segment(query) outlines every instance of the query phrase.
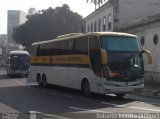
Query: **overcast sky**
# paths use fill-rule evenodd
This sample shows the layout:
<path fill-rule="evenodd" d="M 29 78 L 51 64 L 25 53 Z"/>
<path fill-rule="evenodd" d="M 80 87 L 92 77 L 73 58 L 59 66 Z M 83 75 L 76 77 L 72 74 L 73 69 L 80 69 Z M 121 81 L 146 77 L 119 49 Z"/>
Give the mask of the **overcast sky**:
<path fill-rule="evenodd" d="M 85 17 L 94 11 L 94 4 L 86 3 L 86 0 L 0 0 L 0 34 L 6 34 L 7 32 L 7 10 L 21 10 L 25 12 L 28 12 L 29 8 L 35 8 L 36 10 L 40 10 L 49 8 L 50 7 L 54 8 L 58 6 L 62 6 L 64 4 L 68 4 L 70 8 L 73 12 L 76 12 L 82 16 Z"/>

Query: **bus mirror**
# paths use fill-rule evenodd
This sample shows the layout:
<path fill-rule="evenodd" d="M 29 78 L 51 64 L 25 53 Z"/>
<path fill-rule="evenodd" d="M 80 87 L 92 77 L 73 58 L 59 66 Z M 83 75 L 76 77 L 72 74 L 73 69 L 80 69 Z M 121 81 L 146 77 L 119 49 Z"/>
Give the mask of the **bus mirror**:
<path fill-rule="evenodd" d="M 107 54 L 105 50 L 106 49 L 101 49 L 101 60 L 102 64 L 107 64 Z"/>
<path fill-rule="evenodd" d="M 151 64 L 153 63 L 152 58 L 150 51 L 146 50 L 142 50 L 142 53 L 145 53 L 147 55 L 148 59 L 148 63 Z"/>

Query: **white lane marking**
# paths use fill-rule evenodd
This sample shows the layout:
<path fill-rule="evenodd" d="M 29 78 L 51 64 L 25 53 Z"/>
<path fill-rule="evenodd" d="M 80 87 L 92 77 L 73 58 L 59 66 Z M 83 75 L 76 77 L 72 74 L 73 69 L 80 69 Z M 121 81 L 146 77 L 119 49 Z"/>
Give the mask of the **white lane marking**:
<path fill-rule="evenodd" d="M 33 111 L 29 111 L 30 115 L 30 119 L 36 119 L 36 113 Z"/>
<path fill-rule="evenodd" d="M 28 86 L 26 87 L 30 88 L 32 87 Z"/>
<path fill-rule="evenodd" d="M 38 86 L 38 84 L 36 83 L 25 83 L 26 86 Z"/>
<path fill-rule="evenodd" d="M 73 96 L 69 95 L 64 95 L 64 97 L 71 98 Z"/>
<path fill-rule="evenodd" d="M 119 105 L 112 103 L 104 102 L 100 102 L 103 104 L 105 104 L 113 106 L 120 108 L 126 107 L 126 105 Z"/>
<path fill-rule="evenodd" d="M 124 108 L 122 107 L 131 108 L 142 110 L 153 111 L 160 112 L 160 110 L 147 108 L 136 107 L 134 106 L 120 105 L 112 103 L 104 102 L 100 102 L 103 104 L 111 105 L 112 106 Z"/>
<path fill-rule="evenodd" d="M 26 85 L 20 82 L 15 79 L 13 79 L 14 81 L 23 86 L 27 86 Z"/>
<path fill-rule="evenodd" d="M 41 92 L 46 93 L 48 91 L 44 90 L 40 89 L 42 90 L 38 90 Z"/>
<path fill-rule="evenodd" d="M 43 113 L 44 112 L 33 111 L 29 111 L 31 115 L 34 114 L 40 114 L 46 116 L 53 117 L 53 118 L 66 119 L 71 119 L 69 118 L 64 117 L 51 114 Z M 30 115 L 30 119 L 37 119 L 35 118 L 31 118 L 31 117 Z"/>
<path fill-rule="evenodd" d="M 117 106 L 117 104 L 105 102 L 100 102 L 103 104 L 105 104 L 113 106 Z"/>
<path fill-rule="evenodd" d="M 37 83 L 22 83 L 19 81 L 15 79 L 13 79 L 14 81 L 23 86 L 28 86 L 26 87 L 38 85 Z"/>
<path fill-rule="evenodd" d="M 160 110 L 147 108 L 136 107 L 134 106 L 129 106 L 129 108 L 139 109 L 142 110 L 153 111 L 160 112 Z"/>
<path fill-rule="evenodd" d="M 69 108 L 77 110 L 86 111 L 94 112 L 95 114 L 95 112 L 98 113 L 112 113 L 110 112 L 102 111 L 98 110 L 88 109 L 76 107 L 69 107 Z M 80 112 L 76 112 L 74 113 L 78 113 Z"/>
<path fill-rule="evenodd" d="M 57 94 L 58 93 L 53 92 L 49 93 L 53 95 Z"/>
<path fill-rule="evenodd" d="M 83 98 L 79 98 L 82 100 L 89 101 L 93 101 L 91 99 Z"/>
<path fill-rule="evenodd" d="M 31 88 L 34 90 L 39 91 L 37 88 Z"/>

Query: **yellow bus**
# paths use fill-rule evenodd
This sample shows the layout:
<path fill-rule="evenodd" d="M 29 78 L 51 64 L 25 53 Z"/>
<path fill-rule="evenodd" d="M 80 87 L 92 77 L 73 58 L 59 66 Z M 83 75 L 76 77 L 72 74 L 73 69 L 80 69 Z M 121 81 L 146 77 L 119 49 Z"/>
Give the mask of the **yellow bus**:
<path fill-rule="evenodd" d="M 51 84 L 81 90 L 84 95 L 88 95 L 92 92 L 100 94 L 115 94 L 120 98 L 124 96 L 125 94 L 139 92 L 144 88 L 144 62 L 142 54 L 145 53 L 148 57 L 148 63 L 151 64 L 152 62 L 152 58 L 150 52 L 146 50 L 142 50 L 140 46 L 138 41 L 137 36 L 130 34 L 125 33 L 109 32 L 92 32 L 90 33 L 73 33 L 59 36 L 55 39 L 46 41 L 38 42 L 32 44 L 31 63 L 31 72 L 32 78 L 36 80 L 41 86 L 46 86 L 47 84 Z"/>

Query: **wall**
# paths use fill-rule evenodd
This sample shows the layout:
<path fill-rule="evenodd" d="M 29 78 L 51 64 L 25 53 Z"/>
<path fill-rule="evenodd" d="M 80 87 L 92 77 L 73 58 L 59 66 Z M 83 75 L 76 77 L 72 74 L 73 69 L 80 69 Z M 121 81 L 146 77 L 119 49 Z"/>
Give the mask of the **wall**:
<path fill-rule="evenodd" d="M 160 22 L 153 22 L 153 23 L 142 25 L 141 25 L 138 27 L 137 27 L 124 31 L 127 32 L 137 35 L 142 48 L 142 49 L 146 49 L 150 51 L 152 55 L 153 60 L 153 64 L 148 64 L 147 62 L 147 58 L 144 54 L 145 66 L 145 77 L 146 81 L 149 81 L 156 82 L 160 83 Z M 156 45 L 155 45 L 153 41 L 155 33 L 156 34 L 158 35 L 158 41 Z M 144 45 L 141 44 L 141 38 L 144 37 Z"/>
<path fill-rule="evenodd" d="M 13 31 L 16 26 L 18 26 L 26 21 L 26 15 L 28 15 L 24 12 L 17 10 L 8 10 L 8 16 L 7 31 L 8 39 L 8 43 L 13 43 L 12 34 L 13 36 Z"/>
<path fill-rule="evenodd" d="M 92 30 L 88 31 L 88 25 L 90 25 L 90 30 L 91 28 L 91 24 L 93 24 L 93 27 L 96 20 L 97 24 L 97 32 L 98 30 L 98 20 L 101 19 L 101 26 L 100 31 L 103 31 L 103 18 L 105 15 L 106 19 L 106 30 L 104 31 L 108 31 L 108 15 L 111 14 L 112 20 L 112 27 L 110 31 L 113 31 L 113 6 L 112 6 L 109 4 L 105 4 L 105 5 L 101 7 L 101 8 L 96 10 L 95 12 L 91 14 L 83 20 L 87 21 L 86 22 L 86 29 L 85 27 L 87 33 L 88 32 L 92 32 L 90 31 Z"/>
<path fill-rule="evenodd" d="M 160 0 L 119 0 L 119 28 L 121 28 L 125 27 L 129 24 L 136 21 L 136 20 L 141 19 L 145 17 L 152 16 L 159 13 L 160 9 Z"/>

